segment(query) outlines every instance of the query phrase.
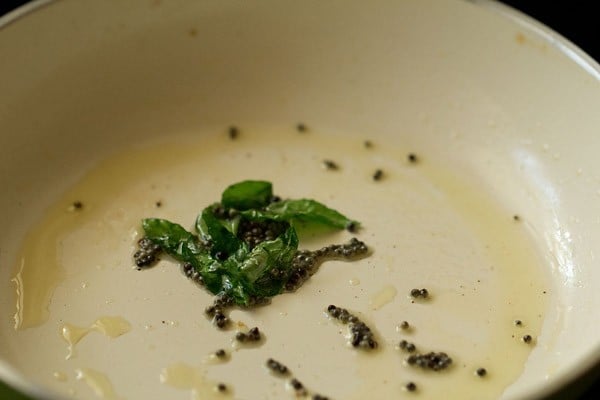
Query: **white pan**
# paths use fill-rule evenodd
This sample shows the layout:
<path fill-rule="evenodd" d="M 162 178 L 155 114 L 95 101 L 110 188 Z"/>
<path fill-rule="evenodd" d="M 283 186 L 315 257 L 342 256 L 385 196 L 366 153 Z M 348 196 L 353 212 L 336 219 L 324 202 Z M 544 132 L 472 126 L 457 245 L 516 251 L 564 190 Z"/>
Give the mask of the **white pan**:
<path fill-rule="evenodd" d="M 33 397 L 56 399 L 185 399 L 190 398 L 283 399 L 297 396 L 290 379 L 301 381 L 310 397 L 319 394 L 335 399 L 394 398 L 526 399 L 565 395 L 571 398 L 584 389 L 600 358 L 600 271 L 597 255 L 600 238 L 600 66 L 571 44 L 539 24 L 495 2 L 446 0 L 360 1 L 222 1 L 144 0 L 118 1 L 38 1 L 0 19 L 0 309 L 0 379 Z M 353 262 L 329 261 L 297 292 L 274 297 L 269 306 L 230 312 L 234 325 L 224 332 L 214 328 L 203 312 L 213 296 L 187 279 L 174 261 L 164 257 L 155 268 L 137 272 L 132 260 L 142 218 L 158 216 L 191 227 L 197 212 L 218 198 L 226 185 L 246 179 L 270 180 L 281 197 L 314 198 L 362 222 L 356 236 L 372 249 L 368 257 Z M 371 326 L 380 345 L 372 352 L 357 350 L 346 344 L 347 327 L 326 316 L 331 303 L 349 309 Z M 446 351 L 453 364 L 443 371 L 427 371 L 410 364 L 401 340 L 415 344 L 417 352 Z M 300 247 L 312 249 L 350 239 L 352 232 L 304 233 Z M 265 334 L 259 346 L 238 345 L 233 336 L 256 325 Z M 278 378 L 264 366 L 271 357 L 287 365 L 292 374 Z M 410 297 L 414 288 L 429 290 L 428 299 Z M 222 347 L 229 356 L 219 363 L 210 355 Z M 338 170 L 322 168 L 324 159 L 336 162 Z M 228 136 L 231 125 L 239 130 L 236 139 Z M 215 389 L 219 382 L 227 385 L 223 393 Z"/>

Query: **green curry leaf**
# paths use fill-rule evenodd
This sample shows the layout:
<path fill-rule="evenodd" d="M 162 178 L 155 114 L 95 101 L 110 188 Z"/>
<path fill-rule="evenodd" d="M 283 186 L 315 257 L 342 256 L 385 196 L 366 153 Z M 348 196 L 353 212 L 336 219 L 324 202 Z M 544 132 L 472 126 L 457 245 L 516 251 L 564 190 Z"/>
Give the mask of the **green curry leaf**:
<path fill-rule="evenodd" d="M 142 227 L 146 237 L 159 246 L 167 253 L 173 257 L 178 259 L 192 257 L 196 255 L 205 253 L 207 249 L 201 242 L 198 237 L 189 232 L 180 225 L 163 219 L 151 218 L 142 220 Z"/>
<path fill-rule="evenodd" d="M 252 209 L 261 208 L 269 204 L 273 195 L 271 182 L 263 181 L 246 180 L 238 183 L 233 184 L 226 188 L 222 194 L 221 202 L 225 208 L 233 208 L 242 211 Z"/>
<path fill-rule="evenodd" d="M 196 226 L 203 238 L 205 240 L 211 244 L 210 252 L 212 256 L 217 256 L 218 253 L 229 256 L 237 251 L 244 243 L 236 237 L 234 233 L 229 230 L 226 224 L 224 224 L 215 216 L 213 207 L 206 207 L 197 219 Z"/>
<path fill-rule="evenodd" d="M 200 276 L 203 284 L 211 293 L 230 296 L 238 305 L 251 305 L 252 299 L 271 297 L 281 293 L 290 276 L 294 258 L 298 249 L 298 236 L 292 222 L 299 221 L 323 224 L 334 228 L 343 229 L 352 223 L 357 224 L 340 213 L 314 200 L 303 199 L 272 202 L 273 195 L 271 183 L 264 181 L 243 181 L 230 186 L 222 193 L 222 204 L 214 204 L 204 209 L 196 219 L 195 229 L 197 234 L 188 231 L 180 225 L 163 219 L 149 218 L 142 221 L 145 237 L 176 260 L 190 265 Z M 277 237 L 263 240 L 250 246 L 238 232 L 242 222 L 267 223 L 266 227 L 272 227 L 272 221 L 278 221 L 282 228 Z M 230 209 L 238 210 L 229 214 Z"/>
<path fill-rule="evenodd" d="M 252 209 L 242 212 L 243 217 L 253 220 L 267 220 L 286 221 L 290 222 L 299 221 L 317 223 L 342 230 L 352 224 L 358 225 L 358 222 L 352 220 L 335 210 L 328 207 L 317 201 L 308 199 L 299 199 L 297 200 L 285 200 L 269 204 L 265 209 L 261 210 Z"/>

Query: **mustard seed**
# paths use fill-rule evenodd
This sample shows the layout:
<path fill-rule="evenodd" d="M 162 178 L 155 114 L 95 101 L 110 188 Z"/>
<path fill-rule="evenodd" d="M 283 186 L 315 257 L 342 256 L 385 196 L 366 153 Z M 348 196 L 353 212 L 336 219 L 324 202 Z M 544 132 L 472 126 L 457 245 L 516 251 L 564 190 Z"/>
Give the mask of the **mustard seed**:
<path fill-rule="evenodd" d="M 279 362 L 271 358 L 269 358 L 266 363 L 267 368 L 273 372 L 279 375 L 285 375 L 289 374 L 289 370 L 286 366 Z"/>
<path fill-rule="evenodd" d="M 239 136 L 239 129 L 235 126 L 230 126 L 228 130 L 228 135 L 231 140 L 234 140 L 238 138 Z"/>
<path fill-rule="evenodd" d="M 289 382 L 290 386 L 295 390 L 297 396 L 305 396 L 307 395 L 307 391 L 303 384 L 297 379 L 296 378 L 292 378 Z"/>
<path fill-rule="evenodd" d="M 227 386 L 223 383 L 219 383 L 217 386 L 217 390 L 222 393 L 227 391 Z"/>
<path fill-rule="evenodd" d="M 344 324 L 347 324 L 350 331 L 350 343 L 354 348 L 371 349 L 375 349 L 378 345 L 373 333 L 369 327 L 357 317 L 345 309 L 334 305 L 329 305 L 326 310 L 330 316 L 338 320 Z"/>
<path fill-rule="evenodd" d="M 135 252 L 133 257 L 138 270 L 144 267 L 148 267 L 154 265 L 158 260 L 159 255 L 162 253 L 161 247 L 157 244 L 156 244 L 146 237 L 142 237 L 138 242 L 138 250 Z"/>
<path fill-rule="evenodd" d="M 227 355 L 226 351 L 223 349 L 218 349 L 214 354 L 217 358 L 222 359 L 224 359 Z"/>
<path fill-rule="evenodd" d="M 325 159 L 327 160 L 323 160 L 323 165 L 325 169 L 330 170 L 338 170 L 339 168 L 338 164 L 331 160 Z"/>
<path fill-rule="evenodd" d="M 427 289 L 424 288 L 420 289 L 415 288 L 410 291 L 410 293 L 411 297 L 415 298 L 419 298 L 420 297 L 424 299 L 428 298 L 429 297 L 429 293 Z"/>
<path fill-rule="evenodd" d="M 346 230 L 351 233 L 356 233 L 358 229 L 358 225 L 353 221 L 352 221 L 348 223 L 346 227 Z"/>
<path fill-rule="evenodd" d="M 380 181 L 383 177 L 384 174 L 382 170 L 381 169 L 377 169 L 374 173 L 372 177 L 374 181 Z"/>
<path fill-rule="evenodd" d="M 452 358 L 448 356 L 445 352 L 430 352 L 425 354 L 411 354 L 406 360 L 408 365 L 421 367 L 421 368 L 435 371 L 439 371 L 448 368 L 452 363 Z"/>

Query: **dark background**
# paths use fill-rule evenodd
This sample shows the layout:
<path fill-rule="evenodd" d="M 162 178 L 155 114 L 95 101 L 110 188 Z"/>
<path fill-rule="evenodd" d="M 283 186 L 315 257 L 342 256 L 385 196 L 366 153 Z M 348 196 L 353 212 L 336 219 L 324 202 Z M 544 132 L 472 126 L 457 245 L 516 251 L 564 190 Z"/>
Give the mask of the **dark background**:
<path fill-rule="evenodd" d="M 599 3 L 595 1 L 571 0 L 547 1 L 505 0 L 503 2 L 525 13 L 543 23 L 562 35 L 582 49 L 600 63 L 600 15 L 592 8 Z M 4 14 L 27 1 L 12 1 L 0 0 L 0 15 Z M 580 400 L 600 399 L 600 378 L 596 383 Z M 0 384 L 0 394 L 4 395 L 3 389 Z M 573 398 L 567 394 L 567 398 Z"/>
<path fill-rule="evenodd" d="M 568 1 L 564 0 L 556 1 L 507 0 L 502 2 L 511 6 L 534 18 L 548 26 L 568 39 L 593 57 L 596 61 L 600 62 L 600 13 L 597 12 L 599 2 L 594 1 L 576 0 Z"/>

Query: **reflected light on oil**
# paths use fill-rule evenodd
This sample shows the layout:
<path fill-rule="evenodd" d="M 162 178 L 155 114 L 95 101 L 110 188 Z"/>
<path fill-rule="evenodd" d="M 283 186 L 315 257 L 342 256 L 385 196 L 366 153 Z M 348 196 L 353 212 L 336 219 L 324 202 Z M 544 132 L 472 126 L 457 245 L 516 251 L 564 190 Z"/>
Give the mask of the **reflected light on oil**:
<path fill-rule="evenodd" d="M 539 161 L 537 157 L 525 149 L 519 148 L 514 150 L 514 156 L 521 166 L 526 179 L 531 183 L 531 186 L 541 193 L 541 198 L 549 204 L 551 215 L 551 225 L 549 230 L 543 233 L 552 258 L 551 260 L 557 269 L 565 284 L 574 284 L 575 276 L 575 266 L 573 260 L 573 251 L 572 236 L 570 232 L 564 228 L 556 211 L 560 203 L 560 197 L 552 181 L 544 173 L 543 166 Z"/>

